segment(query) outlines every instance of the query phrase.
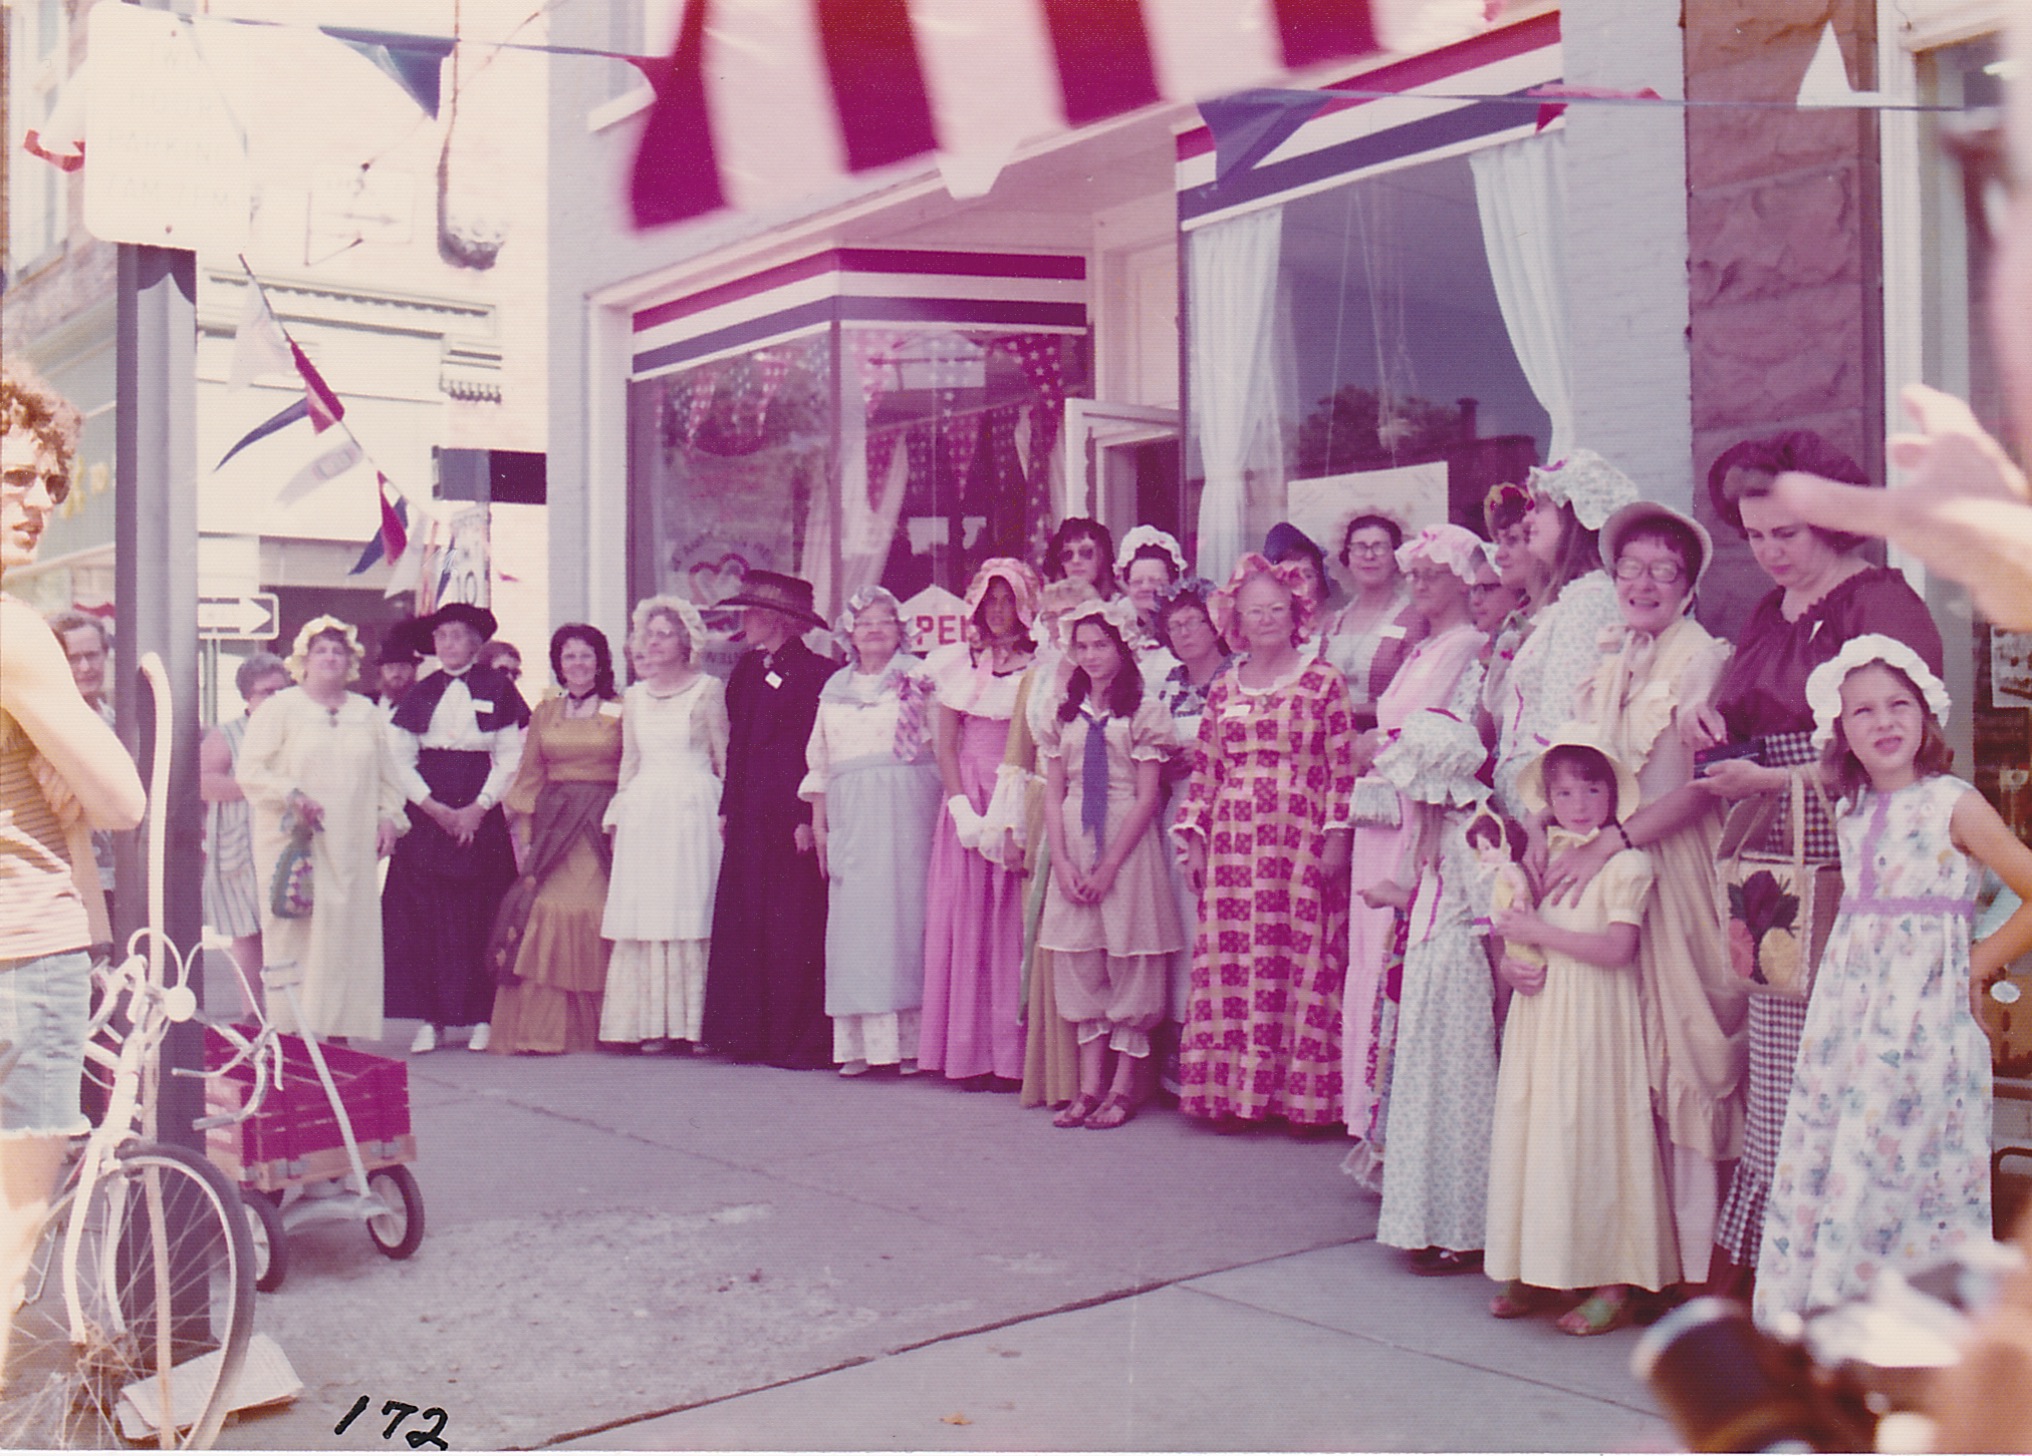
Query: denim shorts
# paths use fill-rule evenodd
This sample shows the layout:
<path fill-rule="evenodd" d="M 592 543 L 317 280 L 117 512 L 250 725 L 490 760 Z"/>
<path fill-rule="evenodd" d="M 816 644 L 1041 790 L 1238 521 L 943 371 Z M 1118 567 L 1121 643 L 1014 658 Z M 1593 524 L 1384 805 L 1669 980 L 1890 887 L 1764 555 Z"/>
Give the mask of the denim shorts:
<path fill-rule="evenodd" d="M 81 949 L 27 959 L 0 959 L 0 1139 L 28 1136 L 70 1136 L 90 1130 L 80 1107 L 80 1085 L 90 997 L 90 957 Z"/>

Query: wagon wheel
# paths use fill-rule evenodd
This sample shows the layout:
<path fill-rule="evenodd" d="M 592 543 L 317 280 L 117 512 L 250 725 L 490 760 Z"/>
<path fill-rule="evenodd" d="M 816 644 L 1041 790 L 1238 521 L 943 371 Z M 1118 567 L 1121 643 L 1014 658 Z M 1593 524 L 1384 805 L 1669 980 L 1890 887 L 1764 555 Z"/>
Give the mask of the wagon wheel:
<path fill-rule="evenodd" d="M 414 1176 L 405 1165 L 396 1164 L 371 1171 L 368 1180 L 369 1191 L 391 1209 L 390 1213 L 372 1217 L 366 1222 L 370 1238 L 382 1253 L 392 1259 L 407 1259 L 416 1251 L 423 1237 L 425 1225 L 423 1201 Z"/>
<path fill-rule="evenodd" d="M 269 1197 L 251 1193 L 242 1200 L 248 1212 L 253 1246 L 257 1291 L 272 1292 L 282 1285 L 288 1270 L 288 1250 L 287 1237 L 280 1209 Z"/>

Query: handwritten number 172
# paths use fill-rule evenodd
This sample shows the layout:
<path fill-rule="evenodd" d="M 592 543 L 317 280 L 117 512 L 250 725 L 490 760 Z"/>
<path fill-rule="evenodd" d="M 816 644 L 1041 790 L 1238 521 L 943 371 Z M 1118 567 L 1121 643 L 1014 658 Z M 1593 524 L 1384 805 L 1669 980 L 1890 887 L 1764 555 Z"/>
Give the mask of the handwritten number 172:
<path fill-rule="evenodd" d="M 449 1447 L 441 1437 L 448 1420 L 446 1411 L 436 1406 L 421 1411 L 421 1420 L 436 1420 L 430 1430 L 418 1430 L 405 1433 L 404 1438 L 412 1449 L 420 1449 L 428 1445 L 444 1451 Z M 383 1432 L 383 1440 L 392 1440 L 403 1422 L 418 1412 L 418 1407 L 390 1399 L 381 1407 L 381 1414 L 393 1416 Z M 372 1397 L 362 1394 L 334 1429 L 334 1434 L 344 1434 L 348 1428 L 369 1406 Z"/>

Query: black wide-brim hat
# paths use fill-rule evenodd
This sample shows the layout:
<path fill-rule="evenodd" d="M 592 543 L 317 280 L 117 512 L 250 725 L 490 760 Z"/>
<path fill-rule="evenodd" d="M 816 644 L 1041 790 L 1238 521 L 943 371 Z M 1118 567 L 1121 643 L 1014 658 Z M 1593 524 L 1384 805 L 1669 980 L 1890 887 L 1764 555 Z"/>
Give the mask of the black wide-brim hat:
<path fill-rule="evenodd" d="M 401 664 L 418 665 L 433 649 L 433 643 L 422 619 L 408 617 L 390 625 L 384 632 L 377 657 L 377 665 Z"/>
<path fill-rule="evenodd" d="M 773 610 L 821 629 L 827 629 L 830 625 L 816 613 L 813 606 L 814 588 L 811 583 L 788 575 L 767 571 L 751 570 L 746 573 L 741 592 L 714 604 L 717 610 L 749 607 Z"/>
<path fill-rule="evenodd" d="M 432 637 L 438 628 L 452 622 L 464 623 L 475 630 L 483 642 L 492 638 L 498 630 L 498 621 L 489 609 L 465 602 L 450 602 L 441 606 L 429 616 L 419 620 L 420 630 L 428 637 Z"/>

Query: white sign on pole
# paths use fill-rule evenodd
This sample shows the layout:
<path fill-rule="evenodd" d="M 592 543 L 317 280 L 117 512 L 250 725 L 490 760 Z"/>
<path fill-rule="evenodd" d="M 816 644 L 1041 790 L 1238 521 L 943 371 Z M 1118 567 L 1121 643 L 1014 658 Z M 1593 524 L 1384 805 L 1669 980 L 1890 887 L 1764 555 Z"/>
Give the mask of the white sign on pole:
<path fill-rule="evenodd" d="M 252 175 L 243 139 L 198 48 L 194 22 L 171 13 L 103 0 L 90 12 L 84 222 L 96 237 L 110 242 L 236 253 L 247 245 Z"/>
<path fill-rule="evenodd" d="M 255 592 L 237 596 L 201 597 L 198 603 L 197 628 L 199 640 L 273 640 L 279 631 L 279 604 L 276 594 Z"/>

